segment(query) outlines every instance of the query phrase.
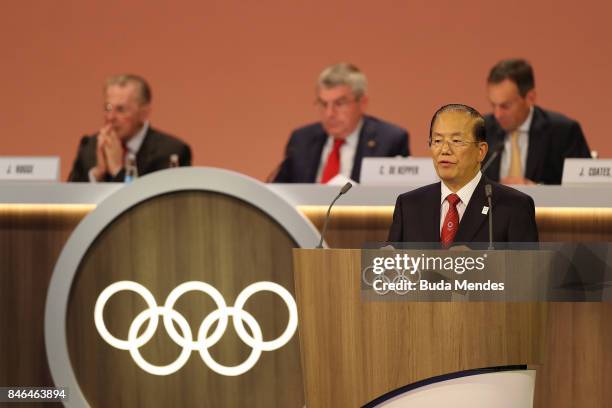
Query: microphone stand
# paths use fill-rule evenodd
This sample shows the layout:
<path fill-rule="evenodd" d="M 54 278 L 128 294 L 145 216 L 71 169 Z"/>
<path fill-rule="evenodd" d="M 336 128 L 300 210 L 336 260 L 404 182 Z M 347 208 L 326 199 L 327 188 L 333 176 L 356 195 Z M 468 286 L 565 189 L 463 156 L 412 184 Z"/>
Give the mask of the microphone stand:
<path fill-rule="evenodd" d="M 327 212 L 319 243 L 316 247 L 318 249 L 322 249 L 323 247 L 323 242 L 327 227 L 330 216 L 331 209 L 332 207 L 339 198 L 348 191 L 349 191 L 352 186 L 351 182 L 347 182 L 341 189 L 339 193 L 334 199 L 329 206 Z"/>

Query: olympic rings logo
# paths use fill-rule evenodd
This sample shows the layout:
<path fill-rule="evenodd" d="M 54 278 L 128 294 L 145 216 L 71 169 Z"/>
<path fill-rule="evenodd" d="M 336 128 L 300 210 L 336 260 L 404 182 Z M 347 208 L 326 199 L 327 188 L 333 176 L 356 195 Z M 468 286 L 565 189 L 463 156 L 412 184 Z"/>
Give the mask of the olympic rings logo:
<path fill-rule="evenodd" d="M 152 293 L 141 284 L 131 281 L 120 281 L 110 285 L 102 291 L 96 302 L 94 312 L 94 322 L 99 334 L 109 345 L 122 350 L 128 350 L 134 361 L 142 370 L 154 375 L 170 375 L 181 369 L 188 360 L 192 351 L 197 350 L 206 365 L 218 374 L 226 376 L 237 376 L 247 372 L 256 364 L 263 351 L 273 351 L 283 346 L 291 339 L 297 328 L 298 321 L 296 304 L 291 294 L 283 287 L 275 283 L 267 281 L 256 282 L 248 286 L 237 296 L 234 306 L 227 306 L 221 293 L 208 283 L 197 281 L 189 281 L 178 286 L 170 292 L 163 306 L 158 306 Z M 252 315 L 242 309 L 249 297 L 260 291 L 274 292 L 284 300 L 289 310 L 289 319 L 286 329 L 276 340 L 264 341 L 260 325 Z M 107 301 L 116 293 L 125 290 L 136 292 L 146 301 L 148 308 L 136 316 L 129 328 L 127 341 L 115 337 L 108 331 L 104 322 L 103 313 Z M 190 326 L 184 317 L 172 308 L 181 295 L 191 291 L 200 291 L 210 296 L 218 308 L 203 319 L 197 334 L 197 338 L 194 342 Z M 227 327 L 229 316 L 240 339 L 253 349 L 247 360 L 237 366 L 225 366 L 215 361 L 211 356 L 208 349 L 216 344 L 222 337 Z M 165 366 L 158 366 L 145 361 L 138 349 L 148 343 L 156 332 L 161 315 L 165 329 L 173 341 L 183 349 L 175 361 Z M 217 327 L 209 337 L 209 332 L 213 324 L 218 321 Z M 148 320 L 148 325 L 142 334 L 138 336 L 142 326 Z M 177 324 L 182 334 L 178 333 L 174 326 L 173 321 Z M 248 325 L 252 336 L 245 330 L 244 323 Z"/>
<path fill-rule="evenodd" d="M 374 266 L 370 265 L 362 270 L 362 280 L 365 285 L 372 288 L 373 291 L 380 295 L 386 295 L 392 290 L 388 289 L 389 284 L 393 283 L 397 288 L 401 283 L 418 282 L 421 278 L 421 271 L 417 269 L 416 271 L 416 275 L 411 279 L 412 274 L 410 272 L 406 276 L 407 270 L 399 269 L 398 268 L 392 269 L 396 275 L 392 277 L 387 276 L 387 272 L 391 270 L 386 270 L 382 273 L 378 273 L 374 272 Z M 405 289 L 394 289 L 393 292 L 398 295 L 404 295 L 409 292 L 405 284 Z M 383 283 L 383 289 L 377 289 L 375 283 Z M 374 275 L 371 277 L 368 275 Z"/>

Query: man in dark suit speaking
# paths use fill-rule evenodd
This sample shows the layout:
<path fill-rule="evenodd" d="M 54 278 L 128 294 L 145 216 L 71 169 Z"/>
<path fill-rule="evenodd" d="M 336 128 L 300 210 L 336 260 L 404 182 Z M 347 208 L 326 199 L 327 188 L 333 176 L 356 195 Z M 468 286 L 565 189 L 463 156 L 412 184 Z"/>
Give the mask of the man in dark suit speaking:
<path fill-rule="evenodd" d="M 435 113 L 431 121 L 429 143 L 435 169 L 441 181 L 403 194 L 398 197 L 388 238 L 388 242 L 438 242 L 447 247 L 456 242 L 488 242 L 488 216 L 489 206 L 485 192 L 485 184 L 492 185 L 493 223 L 493 241 L 498 242 L 538 242 L 534 203 L 531 197 L 516 190 L 488 180 L 480 172 L 481 164 L 488 150 L 486 139 L 484 118 L 474 109 L 465 105 L 453 104 L 444 106 Z"/>
<path fill-rule="evenodd" d="M 150 127 L 148 120 L 151 108 L 151 90 L 146 81 L 139 76 L 127 74 L 110 77 L 105 84 L 104 125 L 95 135 L 83 137 L 68 181 L 97 182 L 111 181 L 124 182 L 126 162 L 130 158 L 134 160 L 139 176 L 169 167 L 171 164 L 187 166 L 191 164 L 191 151 L 189 146 L 175 137 L 165 134 Z"/>
<path fill-rule="evenodd" d="M 565 158 L 591 158 L 590 151 L 579 123 L 561 114 L 543 109 L 535 105 L 536 97 L 535 83 L 533 69 L 527 61 L 520 59 L 502 60 L 492 68 L 487 79 L 487 90 L 493 113 L 485 117 L 487 137 L 492 152 L 497 147 L 504 147 L 500 155 L 492 161 L 485 173 L 489 178 L 507 184 L 561 184 L 562 175 Z"/>
<path fill-rule="evenodd" d="M 362 161 L 363 157 L 389 157 L 409 155 L 409 143 L 407 131 L 394 125 L 364 114 L 368 103 L 366 76 L 357 68 L 351 64 L 341 63 L 326 68 L 319 76 L 316 104 L 322 121 L 298 129 L 293 132 L 287 145 L 284 159 L 273 182 L 288 183 L 326 183 L 338 175 L 342 175 L 355 181 L 359 182 Z"/>

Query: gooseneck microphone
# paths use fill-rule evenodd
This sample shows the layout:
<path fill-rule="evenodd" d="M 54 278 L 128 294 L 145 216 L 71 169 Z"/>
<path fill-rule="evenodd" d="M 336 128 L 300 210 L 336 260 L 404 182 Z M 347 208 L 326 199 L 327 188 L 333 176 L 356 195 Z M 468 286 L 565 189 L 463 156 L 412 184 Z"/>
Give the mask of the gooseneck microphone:
<path fill-rule="evenodd" d="M 327 227 L 330 216 L 331 209 L 334 204 L 340 197 L 351 189 L 352 185 L 350 182 L 347 182 L 341 189 L 339 193 L 334 199 L 329 206 L 324 223 L 319 243 L 316 248 L 318 249 L 323 248 L 323 243 L 326 232 Z"/>
<path fill-rule="evenodd" d="M 488 250 L 492 250 L 494 249 L 493 240 L 493 217 L 492 194 L 492 188 L 491 184 L 486 184 L 485 187 L 485 192 L 488 202 L 489 208 L 488 212 L 489 224 L 489 245 Z"/>
<path fill-rule="evenodd" d="M 483 166 L 482 167 L 480 172 L 484 174 L 486 170 L 504 149 L 504 144 L 505 143 L 501 142 L 493 149 L 489 158 Z"/>

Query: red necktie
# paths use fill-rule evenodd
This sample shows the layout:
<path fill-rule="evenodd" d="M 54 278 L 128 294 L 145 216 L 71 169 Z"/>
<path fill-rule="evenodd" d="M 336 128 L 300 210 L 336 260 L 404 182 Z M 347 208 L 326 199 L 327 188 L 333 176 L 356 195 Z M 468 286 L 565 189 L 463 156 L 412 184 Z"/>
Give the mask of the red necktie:
<path fill-rule="evenodd" d="M 446 199 L 449 204 L 449 208 L 444 220 L 442 227 L 441 238 L 441 243 L 446 247 L 453 243 L 456 234 L 458 229 L 459 223 L 459 216 L 458 211 L 456 205 L 461 201 L 457 194 L 452 193 Z"/>
<path fill-rule="evenodd" d="M 340 147 L 344 144 L 345 140 L 343 139 L 334 139 L 334 145 L 328 157 L 322 174 L 321 181 L 322 185 L 326 183 L 338 174 L 340 169 Z"/>

